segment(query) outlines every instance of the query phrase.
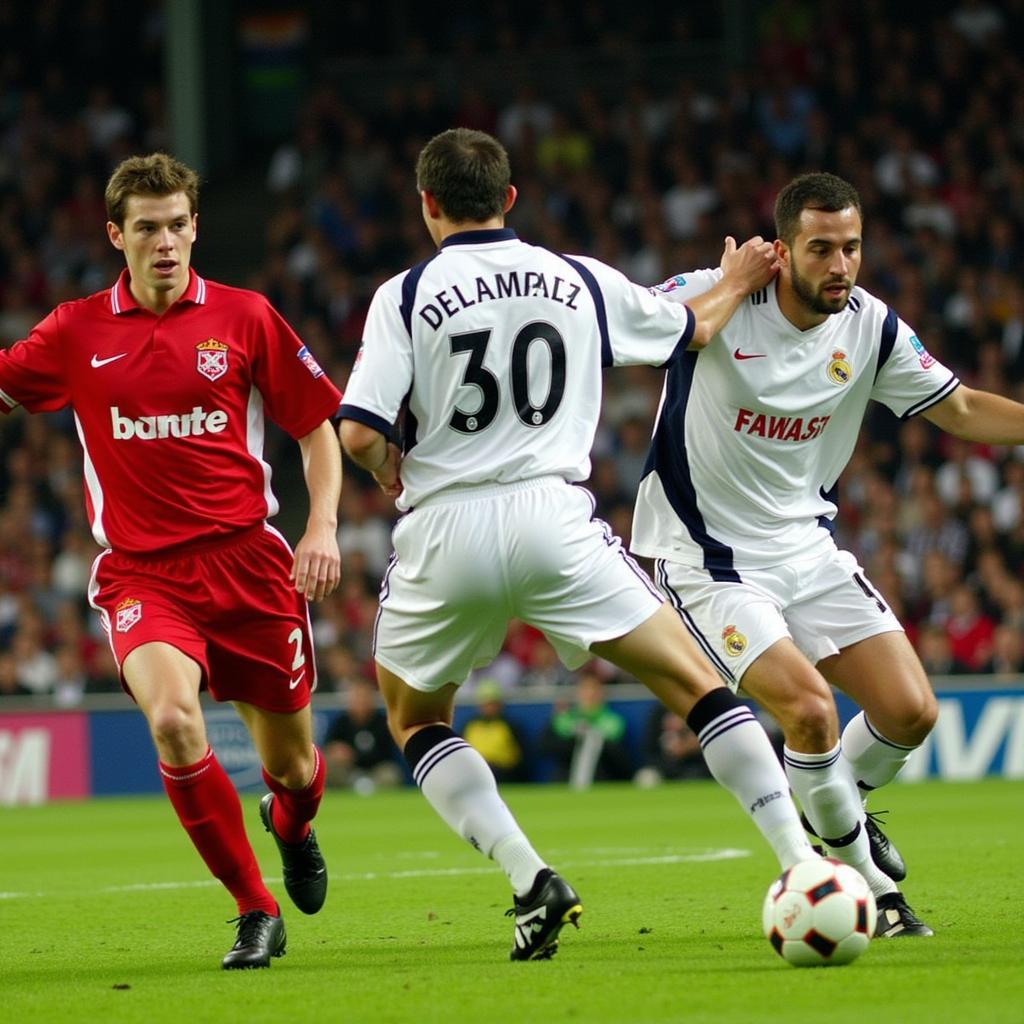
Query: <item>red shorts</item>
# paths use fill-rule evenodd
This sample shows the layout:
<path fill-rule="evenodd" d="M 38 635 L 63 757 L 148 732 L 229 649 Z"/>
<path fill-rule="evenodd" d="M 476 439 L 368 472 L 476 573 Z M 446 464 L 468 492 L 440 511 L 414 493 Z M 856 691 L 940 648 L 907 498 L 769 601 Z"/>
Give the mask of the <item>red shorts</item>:
<path fill-rule="evenodd" d="M 99 612 L 119 667 L 134 648 L 154 640 L 170 644 L 200 664 L 204 686 L 217 701 L 241 701 L 272 712 L 293 712 L 306 706 L 316 685 L 315 659 L 307 604 L 290 579 L 293 555 L 285 539 L 273 528 L 261 523 L 229 540 L 193 545 L 170 556 L 134 556 L 106 550 L 94 563 L 89 590 L 89 601 Z"/>

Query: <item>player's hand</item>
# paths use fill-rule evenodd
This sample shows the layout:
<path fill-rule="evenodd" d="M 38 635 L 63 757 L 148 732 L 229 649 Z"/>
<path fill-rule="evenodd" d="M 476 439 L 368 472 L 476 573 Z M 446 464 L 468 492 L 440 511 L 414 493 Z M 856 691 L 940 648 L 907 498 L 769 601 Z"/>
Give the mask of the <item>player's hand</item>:
<path fill-rule="evenodd" d="M 724 279 L 730 279 L 745 295 L 762 288 L 775 278 L 780 265 L 778 257 L 772 243 L 764 240 L 761 235 L 750 238 L 738 247 L 733 236 L 727 236 L 720 264 Z"/>
<path fill-rule="evenodd" d="M 308 525 L 305 533 L 296 547 L 291 576 L 296 590 L 310 601 L 318 601 L 331 594 L 337 587 L 340 581 L 340 557 L 335 530 L 329 526 Z"/>
<path fill-rule="evenodd" d="M 395 499 L 400 495 L 403 488 L 400 477 L 400 466 L 402 458 L 401 450 L 394 444 L 388 441 L 387 452 L 384 464 L 372 474 L 377 483 L 388 497 Z"/>

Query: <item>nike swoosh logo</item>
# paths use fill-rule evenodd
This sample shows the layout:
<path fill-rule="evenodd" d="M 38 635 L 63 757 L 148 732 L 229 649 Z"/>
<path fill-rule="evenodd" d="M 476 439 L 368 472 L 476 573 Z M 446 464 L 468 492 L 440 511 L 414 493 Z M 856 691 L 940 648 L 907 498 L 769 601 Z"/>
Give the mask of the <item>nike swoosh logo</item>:
<path fill-rule="evenodd" d="M 300 683 L 304 679 L 305 672 L 303 671 L 296 677 L 291 680 L 289 684 L 289 689 L 294 690 Z"/>
<path fill-rule="evenodd" d="M 742 353 L 738 347 L 733 353 L 735 360 L 745 360 L 749 359 L 762 358 L 766 357 L 766 353 L 746 354 Z"/>
<path fill-rule="evenodd" d="M 120 359 L 127 355 L 127 353 L 122 353 L 114 356 L 101 359 L 95 354 L 92 356 L 91 365 L 94 368 L 98 368 L 112 362 Z"/>

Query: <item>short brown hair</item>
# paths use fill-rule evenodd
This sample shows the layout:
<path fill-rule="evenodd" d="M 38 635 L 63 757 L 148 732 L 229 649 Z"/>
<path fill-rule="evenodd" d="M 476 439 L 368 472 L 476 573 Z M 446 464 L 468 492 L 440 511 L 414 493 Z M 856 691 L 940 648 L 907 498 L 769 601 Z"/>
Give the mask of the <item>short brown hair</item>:
<path fill-rule="evenodd" d="M 799 230 L 799 222 L 802 210 L 807 209 L 836 212 L 852 207 L 862 214 L 859 196 L 853 185 L 836 175 L 826 172 L 811 172 L 796 177 L 779 192 L 774 207 L 774 215 L 777 237 L 788 244 L 792 243 Z"/>
<path fill-rule="evenodd" d="M 109 220 L 119 227 L 123 227 L 127 204 L 130 197 L 139 195 L 162 197 L 182 192 L 188 198 L 191 215 L 198 212 L 199 175 L 186 165 L 164 153 L 154 153 L 146 156 L 136 156 L 125 159 L 116 167 L 107 184 L 105 191 L 106 208 Z"/>
<path fill-rule="evenodd" d="M 499 141 L 485 132 L 463 128 L 453 128 L 434 136 L 420 152 L 416 166 L 417 188 L 432 194 L 448 219 L 456 223 L 486 221 L 503 214 L 511 176 L 507 153 Z"/>

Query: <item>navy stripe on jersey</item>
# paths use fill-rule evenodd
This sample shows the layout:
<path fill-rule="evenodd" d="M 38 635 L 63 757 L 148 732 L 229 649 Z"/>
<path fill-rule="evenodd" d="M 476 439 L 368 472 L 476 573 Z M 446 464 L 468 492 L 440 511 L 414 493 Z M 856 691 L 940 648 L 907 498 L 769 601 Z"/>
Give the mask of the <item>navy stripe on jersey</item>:
<path fill-rule="evenodd" d="M 751 294 L 750 299 L 752 305 L 760 305 L 766 303 L 768 298 L 767 287 L 757 290 Z"/>
<path fill-rule="evenodd" d="M 680 596 L 669 583 L 665 559 L 656 559 L 655 568 L 657 581 L 662 590 L 668 597 L 671 605 L 695 640 L 719 673 L 728 682 L 735 682 L 733 673 L 719 655 L 708 638 L 701 631 L 684 605 Z"/>
<path fill-rule="evenodd" d="M 855 296 L 851 294 L 848 300 L 848 308 L 855 313 L 860 311 L 861 307 L 861 301 Z"/>
<path fill-rule="evenodd" d="M 827 492 L 824 487 L 819 488 L 819 495 L 822 499 L 838 506 L 838 480 Z M 818 525 L 831 533 L 835 533 L 835 525 L 833 519 L 827 516 L 823 515 L 818 517 Z"/>
<path fill-rule="evenodd" d="M 901 419 L 905 420 L 923 411 L 947 397 L 961 384 L 954 373 L 944 384 L 925 399 L 909 409 L 902 415 Z"/>
<path fill-rule="evenodd" d="M 417 288 L 423 273 L 428 264 L 439 255 L 440 250 L 409 269 L 402 283 L 402 297 L 400 305 L 400 312 L 407 331 L 412 338 L 412 318 Z"/>
<path fill-rule="evenodd" d="M 339 418 L 352 420 L 368 426 L 382 434 L 386 437 L 390 436 L 392 425 L 385 419 L 376 414 L 355 405 L 342 403 L 339 408 L 337 414 Z"/>
<path fill-rule="evenodd" d="M 558 255 L 577 271 L 591 295 L 594 303 L 601 343 L 601 349 L 602 367 L 613 366 L 613 356 L 608 329 L 607 314 L 604 299 L 599 285 L 593 274 L 581 263 L 563 254 L 554 254 Z"/>
<path fill-rule="evenodd" d="M 875 373 L 875 380 L 891 355 L 896 341 L 898 329 L 898 322 L 897 315 L 891 307 L 887 307 L 887 313 L 882 326 L 880 344 Z"/>
<path fill-rule="evenodd" d="M 642 479 L 653 471 L 657 472 L 669 503 L 695 542 L 704 552 L 703 565 L 718 582 L 742 582 L 734 567 L 734 553 L 732 548 L 709 534 L 697 504 L 696 492 L 690 472 L 685 440 L 685 416 L 699 353 L 687 351 L 668 369 L 665 400 L 643 471 Z"/>

